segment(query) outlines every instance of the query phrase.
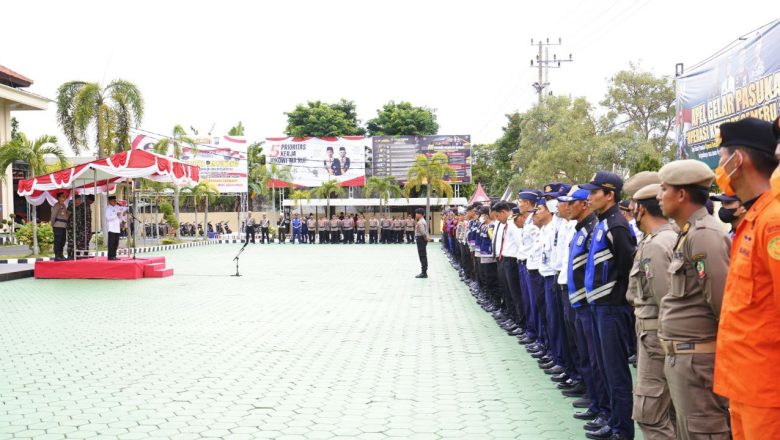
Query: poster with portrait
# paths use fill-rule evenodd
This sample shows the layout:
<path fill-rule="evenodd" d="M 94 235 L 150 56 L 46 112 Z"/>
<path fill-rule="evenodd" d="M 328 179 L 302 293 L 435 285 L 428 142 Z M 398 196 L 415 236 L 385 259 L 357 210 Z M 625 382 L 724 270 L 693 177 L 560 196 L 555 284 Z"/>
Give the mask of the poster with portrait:
<path fill-rule="evenodd" d="M 324 182 L 330 180 L 336 180 L 341 187 L 365 186 L 365 160 L 366 150 L 371 144 L 370 138 L 359 136 L 346 136 L 344 137 L 287 137 L 267 138 L 264 147 L 266 154 L 266 165 L 275 164 L 279 167 L 287 167 L 292 175 L 292 182 L 295 186 L 306 187 L 318 187 Z M 275 180 L 272 184 L 278 187 L 284 187 L 283 183 Z"/>

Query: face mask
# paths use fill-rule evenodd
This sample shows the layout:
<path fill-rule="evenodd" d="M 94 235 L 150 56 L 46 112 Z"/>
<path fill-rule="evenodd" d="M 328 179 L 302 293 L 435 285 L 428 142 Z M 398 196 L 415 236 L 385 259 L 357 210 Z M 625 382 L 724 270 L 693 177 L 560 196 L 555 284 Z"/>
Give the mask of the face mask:
<path fill-rule="evenodd" d="M 725 169 L 725 165 L 729 162 L 735 157 L 736 153 L 733 153 L 726 161 L 723 165 L 717 167 L 715 171 L 716 183 L 721 190 L 727 194 L 734 194 L 736 193 L 731 185 L 731 175 L 736 171 L 738 167 L 729 173 Z"/>
<path fill-rule="evenodd" d="M 553 199 L 546 202 L 546 205 L 548 209 L 552 214 L 557 213 L 558 209 L 557 210 L 558 205 L 558 201 Z"/>
<path fill-rule="evenodd" d="M 721 207 L 718 212 L 718 216 L 720 220 L 724 223 L 729 224 L 733 222 L 736 218 L 735 213 L 738 208 L 734 208 L 728 209 L 730 208 Z"/>

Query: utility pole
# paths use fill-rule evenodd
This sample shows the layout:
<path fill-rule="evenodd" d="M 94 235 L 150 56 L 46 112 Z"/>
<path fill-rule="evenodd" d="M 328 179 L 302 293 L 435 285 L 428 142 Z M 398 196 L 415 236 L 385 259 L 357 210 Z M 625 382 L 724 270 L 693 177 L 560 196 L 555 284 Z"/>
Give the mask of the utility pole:
<path fill-rule="evenodd" d="M 538 81 L 531 85 L 536 89 L 539 104 L 541 104 L 544 90 L 550 85 L 549 80 L 549 69 L 562 68 L 562 63 L 574 61 L 571 53 L 567 59 L 559 59 L 555 53 L 552 59 L 549 58 L 549 46 L 559 46 L 563 43 L 560 37 L 557 43 L 551 43 L 549 37 L 544 41 L 540 40 L 536 43 L 531 38 L 531 46 L 538 46 L 538 53 L 535 61 L 531 59 L 530 66 L 538 69 Z"/>

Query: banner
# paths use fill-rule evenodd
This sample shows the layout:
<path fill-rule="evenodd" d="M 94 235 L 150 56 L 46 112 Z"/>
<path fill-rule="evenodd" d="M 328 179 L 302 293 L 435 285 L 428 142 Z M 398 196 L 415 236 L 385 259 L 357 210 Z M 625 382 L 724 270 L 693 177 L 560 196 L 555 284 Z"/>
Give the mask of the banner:
<path fill-rule="evenodd" d="M 719 127 L 721 123 L 752 117 L 772 121 L 777 117 L 780 103 L 780 19 L 763 27 L 754 34 L 741 39 L 722 53 L 676 78 L 676 129 L 677 157 L 702 160 L 712 168 L 716 168 L 719 158 Z"/>
<path fill-rule="evenodd" d="M 248 144 L 245 138 L 238 136 L 204 137 L 190 136 L 195 142 L 195 148 L 181 141 L 181 160 L 189 164 L 200 167 L 200 181 L 213 185 L 223 194 L 228 193 L 246 193 L 248 189 L 248 173 L 247 150 Z M 131 130 L 132 148 L 153 151 L 155 145 L 166 136 L 151 133 L 140 130 Z M 167 155 L 173 157 L 173 148 L 170 144 Z"/>
<path fill-rule="evenodd" d="M 365 152 L 370 144 L 370 139 L 360 136 L 322 138 L 310 137 L 293 137 L 267 138 L 265 147 L 267 167 L 274 163 L 280 166 L 288 167 L 292 175 L 292 183 L 297 186 L 306 187 L 317 187 L 326 181 L 334 179 L 343 187 L 365 185 Z M 273 185 L 280 187 L 285 186 L 282 182 L 274 181 Z"/>
<path fill-rule="evenodd" d="M 429 157 L 438 152 L 444 153 L 448 158 L 449 164 L 455 171 L 455 175 L 446 175 L 445 179 L 452 183 L 461 184 L 471 183 L 471 148 L 470 135 L 436 135 L 432 136 L 379 136 L 373 137 L 373 147 L 372 151 L 373 161 L 372 165 L 373 175 L 381 177 L 394 176 L 399 183 L 404 183 L 407 179 L 408 171 L 419 153 Z"/>

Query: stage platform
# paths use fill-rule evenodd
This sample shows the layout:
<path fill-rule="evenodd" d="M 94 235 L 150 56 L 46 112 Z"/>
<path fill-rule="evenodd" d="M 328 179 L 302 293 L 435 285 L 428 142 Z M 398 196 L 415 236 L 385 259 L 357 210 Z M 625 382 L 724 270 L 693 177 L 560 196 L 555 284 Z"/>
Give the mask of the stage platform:
<path fill-rule="evenodd" d="M 123 257 L 110 262 L 106 257 L 98 257 L 76 260 L 36 262 L 34 272 L 35 278 L 54 279 L 124 279 L 159 278 L 173 275 L 173 269 L 165 267 L 165 257 L 145 257 L 141 258 Z"/>

